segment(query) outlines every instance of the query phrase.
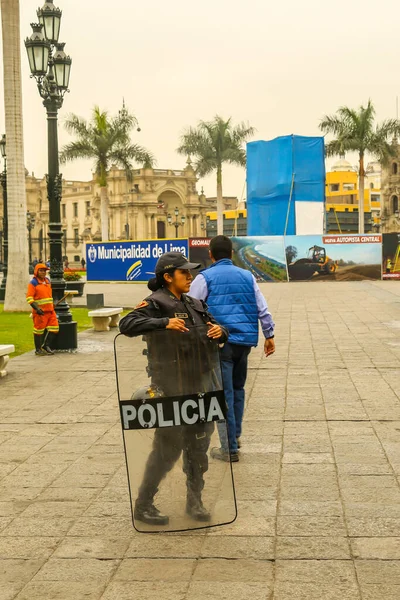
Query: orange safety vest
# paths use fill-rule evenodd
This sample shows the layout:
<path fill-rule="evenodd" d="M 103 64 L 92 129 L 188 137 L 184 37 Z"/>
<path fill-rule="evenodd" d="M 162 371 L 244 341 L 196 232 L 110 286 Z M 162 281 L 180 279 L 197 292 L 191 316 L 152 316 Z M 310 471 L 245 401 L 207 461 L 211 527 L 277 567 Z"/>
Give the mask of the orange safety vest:
<path fill-rule="evenodd" d="M 28 285 L 27 296 L 26 298 L 28 303 L 31 304 L 34 302 L 45 312 L 52 312 L 54 309 L 52 294 L 52 290 L 50 281 L 46 276 L 43 281 L 38 279 L 37 277 L 33 277 L 33 278 Z"/>

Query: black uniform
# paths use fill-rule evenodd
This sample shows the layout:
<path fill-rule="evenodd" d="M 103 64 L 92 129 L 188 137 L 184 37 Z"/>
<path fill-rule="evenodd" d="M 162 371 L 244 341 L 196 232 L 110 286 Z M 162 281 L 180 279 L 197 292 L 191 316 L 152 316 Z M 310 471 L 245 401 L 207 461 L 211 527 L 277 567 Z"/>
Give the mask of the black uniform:
<path fill-rule="evenodd" d="M 143 335 L 147 343 L 148 353 L 148 368 L 152 384 L 156 385 L 166 397 L 209 391 L 221 387 L 220 374 L 215 372 L 215 360 L 216 344 L 227 341 L 228 333 L 222 326 L 223 336 L 218 340 L 212 340 L 207 337 L 207 323 L 217 324 L 204 303 L 185 294 L 179 299 L 166 289 L 162 288 L 151 294 L 130 313 L 121 320 L 119 325 L 121 333 L 130 337 Z M 187 477 L 188 501 L 192 498 L 199 499 L 204 485 L 203 474 L 208 470 L 208 459 L 207 454 L 214 423 L 200 423 L 196 425 L 170 428 L 158 428 L 155 432 L 152 451 L 148 459 L 136 506 L 147 506 L 152 503 L 161 481 L 174 465 L 183 451 L 183 468 Z M 161 344 L 156 331 L 167 327 L 170 318 L 182 318 L 189 332 L 168 331 L 168 335 L 163 335 Z"/>

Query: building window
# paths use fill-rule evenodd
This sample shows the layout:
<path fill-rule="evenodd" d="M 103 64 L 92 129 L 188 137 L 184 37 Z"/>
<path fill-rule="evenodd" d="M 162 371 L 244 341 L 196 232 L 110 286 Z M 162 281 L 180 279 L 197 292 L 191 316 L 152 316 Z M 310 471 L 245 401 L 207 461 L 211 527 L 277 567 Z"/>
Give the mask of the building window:
<path fill-rule="evenodd" d="M 76 218 L 78 217 L 78 203 L 74 202 L 76 203 L 73 203 L 73 217 Z"/>
<path fill-rule="evenodd" d="M 399 211 L 399 205 L 398 196 L 393 196 L 392 199 L 392 212 L 393 214 Z"/>
<path fill-rule="evenodd" d="M 89 217 L 90 215 L 90 201 L 86 201 L 85 203 L 86 209 L 86 217 Z"/>
<path fill-rule="evenodd" d="M 62 204 L 62 218 L 64 218 L 65 220 L 66 216 L 66 205 L 64 204 Z"/>
<path fill-rule="evenodd" d="M 392 174 L 397 175 L 398 173 L 398 164 L 394 162 L 392 165 Z"/>
<path fill-rule="evenodd" d="M 330 187 L 330 191 L 332 192 L 336 192 L 340 191 L 340 185 L 338 184 L 331 184 Z"/>
<path fill-rule="evenodd" d="M 79 231 L 78 229 L 74 229 L 74 244 L 77 245 L 79 244 Z"/>
<path fill-rule="evenodd" d="M 80 259 L 79 255 L 74 255 L 74 262 L 79 262 L 79 257 Z"/>
<path fill-rule="evenodd" d="M 347 191 L 350 191 L 355 190 L 355 184 L 353 183 L 344 183 L 343 185 L 343 189 Z"/>
<path fill-rule="evenodd" d="M 370 188 L 371 190 L 374 189 L 374 183 L 371 182 L 370 184 Z"/>

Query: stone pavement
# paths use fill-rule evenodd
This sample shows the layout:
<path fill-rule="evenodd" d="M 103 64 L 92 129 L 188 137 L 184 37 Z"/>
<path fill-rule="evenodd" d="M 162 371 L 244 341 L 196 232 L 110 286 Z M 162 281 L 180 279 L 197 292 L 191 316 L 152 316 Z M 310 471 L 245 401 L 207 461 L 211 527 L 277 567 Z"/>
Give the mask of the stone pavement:
<path fill-rule="evenodd" d="M 117 403 L 112 350 L 113 333 L 95 334 L 89 331 L 81 335 L 79 354 L 39 358 L 30 353 L 11 360 L 8 376 L 0 382 L 0 600 L 205 600 L 398 600 L 400 596 L 400 287 L 397 282 L 312 283 L 263 285 L 277 323 L 276 356 L 264 360 L 260 347 L 251 353 L 241 462 L 234 465 L 239 515 L 234 525 L 194 533 L 159 535 L 136 534 L 132 528 Z M 146 293 L 143 286 L 105 286 L 108 304 L 134 305 Z"/>

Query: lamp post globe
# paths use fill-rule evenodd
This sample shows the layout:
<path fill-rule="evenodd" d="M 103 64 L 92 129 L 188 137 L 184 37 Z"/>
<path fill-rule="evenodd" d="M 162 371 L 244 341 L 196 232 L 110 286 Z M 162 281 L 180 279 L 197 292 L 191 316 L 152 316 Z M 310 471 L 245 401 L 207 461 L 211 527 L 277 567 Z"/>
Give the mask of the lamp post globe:
<path fill-rule="evenodd" d="M 167 221 L 169 225 L 173 225 L 175 227 L 176 237 L 177 239 L 178 237 L 178 231 L 180 226 L 185 224 L 186 219 L 185 215 L 181 215 L 180 223 L 178 219 L 180 212 L 178 207 L 175 207 L 174 212 L 175 217 L 175 221 L 173 221 L 172 216 L 169 212 L 167 216 Z"/>
<path fill-rule="evenodd" d="M 49 207 L 49 229 L 48 233 L 50 250 L 50 275 L 53 293 L 60 330 L 57 337 L 56 350 L 72 350 L 77 348 L 77 323 L 72 318 L 69 307 L 64 298 L 66 285 L 63 275 L 62 244 L 63 236 L 60 210 L 62 195 L 62 176 L 59 172 L 58 145 L 58 112 L 63 104 L 64 95 L 68 90 L 72 60 L 64 51 L 65 44 L 59 42 L 62 11 L 54 5 L 52 0 L 45 0 L 44 5 L 37 12 L 39 24 L 32 24 L 32 35 L 25 42 L 31 73 L 36 81 L 38 89 L 47 113 L 48 145 L 48 172 L 46 176 Z"/>
<path fill-rule="evenodd" d="M 30 70 L 33 77 L 43 78 L 47 75 L 50 50 L 50 44 L 45 38 L 43 32 L 43 25 L 32 23 L 31 26 L 33 31 L 30 37 L 25 40 L 25 44 L 27 51 Z"/>
<path fill-rule="evenodd" d="M 52 0 L 45 0 L 43 7 L 37 10 L 37 15 L 40 23 L 43 27 L 46 40 L 51 44 L 56 44 L 59 39 L 62 11 L 54 6 Z"/>
<path fill-rule="evenodd" d="M 68 90 L 69 84 L 70 72 L 72 60 L 64 51 L 65 43 L 56 43 L 56 51 L 53 58 L 55 80 L 58 88 L 64 91 Z"/>

